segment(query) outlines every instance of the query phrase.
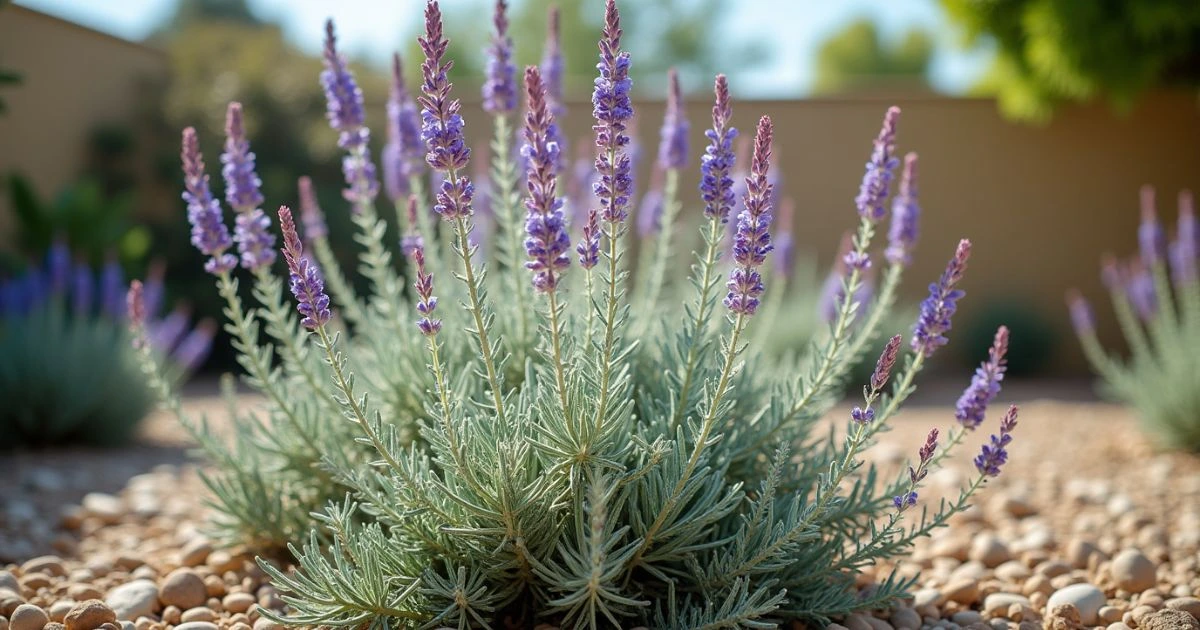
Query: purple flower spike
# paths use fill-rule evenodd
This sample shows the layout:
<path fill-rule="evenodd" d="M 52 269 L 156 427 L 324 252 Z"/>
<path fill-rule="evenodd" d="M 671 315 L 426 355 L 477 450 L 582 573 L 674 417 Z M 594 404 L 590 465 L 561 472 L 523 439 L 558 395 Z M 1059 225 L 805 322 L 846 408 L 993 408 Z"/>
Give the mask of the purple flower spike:
<path fill-rule="evenodd" d="M 924 443 L 919 450 L 919 459 L 916 467 L 909 466 L 909 492 L 893 497 L 893 505 L 897 510 L 902 512 L 907 509 L 915 506 L 918 496 L 915 487 L 928 475 L 928 467 L 931 463 L 938 444 L 939 431 L 935 428 L 930 430 Z"/>
<path fill-rule="evenodd" d="M 599 216 L 597 210 L 591 210 L 588 215 L 587 220 L 583 228 L 581 238 L 576 248 L 579 258 L 579 265 L 585 269 L 592 269 L 599 261 L 599 249 L 600 231 L 598 223 Z"/>
<path fill-rule="evenodd" d="M 1147 322 L 1153 320 L 1157 314 L 1158 308 L 1157 293 L 1152 272 L 1144 267 L 1140 260 L 1135 259 L 1130 262 L 1128 271 L 1124 276 L 1126 280 L 1124 289 L 1139 318 Z"/>
<path fill-rule="evenodd" d="M 527 96 L 527 110 L 524 133 L 526 141 L 521 151 L 528 167 L 526 182 L 528 194 L 525 203 L 527 210 L 525 248 L 530 260 L 524 266 L 533 272 L 533 285 L 538 292 L 554 291 L 563 273 L 569 265 L 570 242 L 562 209 L 562 200 L 557 197 L 557 180 L 556 165 L 559 160 L 559 147 L 550 138 L 548 132 L 553 123 L 540 73 L 536 67 L 530 65 L 525 72 L 525 84 Z"/>
<path fill-rule="evenodd" d="M 899 349 L 902 339 L 901 335 L 896 335 L 889 339 L 889 340 L 877 361 L 877 364 L 870 378 L 869 388 L 871 392 L 877 393 L 881 391 L 889 378 L 898 356 Z"/>
<path fill-rule="evenodd" d="M 870 158 L 866 165 L 866 170 L 860 187 L 860 191 L 855 201 L 859 215 L 874 222 L 882 219 L 886 212 L 884 204 L 888 196 L 890 182 L 893 176 L 892 172 L 898 162 L 893 153 L 897 123 L 900 113 L 900 109 L 894 106 L 887 109 L 880 132 L 874 143 L 874 148 Z"/>
<path fill-rule="evenodd" d="M 91 268 L 83 263 L 77 263 L 74 267 L 72 274 L 71 301 L 73 313 L 82 316 L 88 314 L 92 310 L 95 291 L 95 279 Z"/>
<path fill-rule="evenodd" d="M 765 116 L 760 119 L 756 132 L 754 154 L 750 175 L 746 178 L 747 192 L 743 200 L 744 208 L 740 214 L 733 249 L 733 258 L 736 264 L 727 283 L 728 292 L 723 304 L 734 313 L 749 316 L 754 314 L 759 304 L 759 299 L 764 289 L 759 269 L 772 249 L 770 232 L 772 187 L 766 178 L 769 168 L 773 130 L 770 118 Z"/>
<path fill-rule="evenodd" d="M 332 128 L 339 133 L 339 147 L 349 151 L 366 145 L 369 139 L 369 132 L 365 126 L 365 118 L 362 93 L 348 67 L 344 58 L 337 50 L 334 22 L 330 19 L 326 23 L 326 36 L 323 52 L 324 69 L 319 78 L 325 93 L 327 105 L 327 118 Z"/>
<path fill-rule="evenodd" d="M 563 78 L 565 65 L 560 43 L 560 14 L 557 6 L 550 6 L 547 15 L 547 34 L 542 58 L 539 67 L 545 87 L 550 111 L 556 122 L 548 131 L 549 138 L 559 146 L 558 161 L 555 166 L 558 171 L 562 172 L 568 167 L 567 158 L 568 154 L 566 137 L 562 133 L 559 125 L 566 114 Z"/>
<path fill-rule="evenodd" d="M 1000 474 L 1002 466 L 1007 462 L 1008 454 L 1006 449 L 1013 439 L 1011 434 L 1017 423 L 1018 406 L 1012 404 L 1001 421 L 999 435 L 992 435 L 989 444 L 984 444 L 979 455 L 975 458 L 974 463 L 978 471 L 985 476 L 994 477 Z"/>
<path fill-rule="evenodd" d="M 818 302 L 818 311 L 825 322 L 832 324 L 837 320 L 840 308 L 845 296 L 845 277 L 848 269 L 847 264 L 853 245 L 852 235 L 846 232 L 842 238 L 834 265 L 824 282 Z M 862 276 L 862 280 L 854 296 L 854 302 L 860 305 L 860 313 L 865 312 L 861 309 L 869 304 L 873 295 L 872 279 L 869 273 Z"/>
<path fill-rule="evenodd" d="M 309 329 L 315 329 L 325 325 L 331 319 L 330 300 L 324 289 L 323 281 L 317 269 L 303 254 L 303 248 L 290 209 L 285 206 L 281 206 L 278 213 L 284 240 L 283 252 L 290 274 L 290 289 L 297 301 L 297 310 L 303 317 L 300 324 Z"/>
<path fill-rule="evenodd" d="M 311 180 L 308 176 L 303 176 L 298 179 L 298 190 L 301 215 L 301 221 L 304 227 L 304 236 L 309 241 L 326 238 L 328 234 L 328 229 L 314 189 Z"/>
<path fill-rule="evenodd" d="M 431 167 L 445 175 L 436 195 L 434 210 L 446 220 L 451 221 L 471 215 L 474 188 L 469 179 L 460 172 L 468 165 L 470 154 L 463 135 L 464 122 L 460 113 L 460 102 L 449 97 L 451 86 L 446 75 L 453 62 L 442 62 L 449 41 L 444 38 L 440 10 L 437 2 L 432 0 L 426 5 L 425 18 L 426 35 L 417 39 L 426 57 L 422 65 L 423 81 L 422 85 L 423 95 L 417 99 L 422 108 L 422 137 L 427 148 L 426 161 Z"/>
<path fill-rule="evenodd" d="M 418 320 L 417 325 L 422 334 L 428 337 L 434 336 L 441 330 L 442 324 L 441 320 L 432 317 L 437 306 L 438 300 L 433 294 L 433 276 L 426 270 L 423 246 L 419 244 L 410 254 L 417 268 L 417 277 L 413 285 L 418 297 L 416 308 L 422 317 Z"/>
<path fill-rule="evenodd" d="M 223 165 L 222 172 L 226 187 L 225 197 L 230 206 L 239 212 L 246 212 L 259 207 L 264 200 L 260 190 L 261 182 L 255 170 L 255 154 L 250 151 L 250 145 L 245 133 L 242 105 L 236 101 L 228 104 L 225 129 L 226 135 L 225 149 L 220 158 Z"/>
<path fill-rule="evenodd" d="M 512 59 L 513 55 L 513 43 L 508 34 L 507 3 L 503 0 L 496 0 L 493 19 L 495 27 L 491 45 L 488 50 L 488 57 L 486 69 L 486 80 L 482 88 L 483 107 L 486 112 L 495 116 L 508 114 L 516 109 L 517 103 L 516 69 Z"/>
<path fill-rule="evenodd" d="M 639 238 L 647 238 L 658 232 L 664 208 L 663 186 L 661 180 L 663 171 L 656 169 L 650 187 L 642 197 L 635 216 L 636 222 L 636 231 Z"/>
<path fill-rule="evenodd" d="M 791 277 L 795 268 L 795 245 L 793 231 L 795 204 L 793 198 L 787 197 L 782 200 L 779 215 L 779 227 L 775 241 L 776 254 L 773 258 L 774 267 L 779 276 L 786 279 Z"/>
<path fill-rule="evenodd" d="M 1178 206 L 1179 210 L 1176 241 L 1171 248 L 1170 259 L 1173 279 L 1179 287 L 1197 280 L 1197 258 L 1200 253 L 1200 227 L 1196 220 L 1193 197 L 1191 191 L 1184 190 L 1179 193 L 1178 200 Z"/>
<path fill-rule="evenodd" d="M 1009 331 L 1006 326 L 1000 326 L 995 335 L 994 342 L 989 351 L 988 359 L 982 363 L 975 373 L 970 384 L 964 391 L 958 400 L 956 406 L 955 418 L 965 429 L 974 430 L 984 421 L 987 406 L 999 394 L 1006 367 L 1005 355 L 1008 349 Z"/>
<path fill-rule="evenodd" d="M 938 347 L 945 345 L 948 341 L 944 334 L 951 329 L 951 319 L 956 309 L 956 303 L 966 292 L 954 288 L 963 276 L 970 253 L 971 242 L 963 238 L 959 243 L 954 256 L 949 262 L 946 269 L 937 283 L 931 284 L 929 288 L 930 294 L 921 304 L 919 317 L 914 327 L 911 343 L 913 350 L 926 358 L 932 356 Z"/>
<path fill-rule="evenodd" d="M 420 118 L 415 104 L 405 84 L 402 61 L 399 55 L 394 54 L 392 81 L 387 104 L 387 141 L 381 154 L 384 188 L 387 195 L 395 203 L 399 203 L 408 196 L 411 178 L 422 171 L 422 157 L 425 147 L 420 135 Z"/>
<path fill-rule="evenodd" d="M 211 350 L 217 330 L 216 322 L 211 319 L 206 319 L 201 322 L 181 340 L 172 355 L 172 360 L 187 372 L 192 372 L 201 367 Z"/>
<path fill-rule="evenodd" d="M 727 80 L 724 75 L 717 75 L 715 82 L 715 102 L 713 108 L 713 127 L 704 133 L 710 141 L 701 160 L 701 176 L 700 191 L 705 204 L 705 216 L 709 218 L 719 218 L 721 223 L 727 222 L 729 213 L 736 202 L 732 173 L 735 163 L 734 140 L 737 136 L 737 129 L 729 124 L 732 113 Z"/>
<path fill-rule="evenodd" d="M 599 76 L 595 81 L 592 101 L 593 107 L 595 142 L 599 150 L 595 163 L 599 178 L 593 185 L 593 190 L 600 202 L 602 220 L 613 225 L 623 223 L 628 217 L 628 207 L 632 191 L 631 157 L 627 146 L 631 141 L 626 129 L 634 114 L 630 93 L 632 82 L 629 76 L 630 64 L 630 53 L 620 51 L 620 39 L 622 32 L 615 0 L 607 0 L 604 31 L 599 44 L 600 60 L 597 66 Z"/>
<path fill-rule="evenodd" d="M 889 231 L 889 243 L 884 255 L 891 264 L 907 266 L 911 261 L 911 254 L 918 237 L 919 229 L 920 206 L 918 199 L 917 166 L 918 158 L 916 153 L 910 153 L 905 156 L 905 162 L 898 194 L 893 200 L 891 221 Z"/>
<path fill-rule="evenodd" d="M 1141 222 L 1138 229 L 1138 236 L 1141 258 L 1145 266 L 1151 269 L 1161 261 L 1165 248 L 1165 237 L 1162 227 L 1157 218 L 1154 187 L 1147 185 L 1140 189 L 1140 206 Z"/>
<path fill-rule="evenodd" d="M 238 260 L 226 251 L 232 243 L 227 227 L 224 223 L 220 204 L 211 194 L 208 177 L 194 128 L 188 127 L 182 133 L 182 158 L 185 186 L 183 197 L 188 206 L 188 220 L 191 225 L 191 243 L 203 254 L 210 257 L 204 266 L 207 272 L 215 275 L 228 272 L 236 266 Z"/>
<path fill-rule="evenodd" d="M 658 158 L 658 165 L 664 169 L 682 169 L 686 167 L 688 162 L 688 139 L 689 125 L 684 108 L 682 94 L 677 69 L 671 68 L 668 73 L 669 83 L 669 90 L 665 114 L 660 134 L 660 142 Z"/>
<path fill-rule="evenodd" d="M 1076 333 L 1081 336 L 1094 334 L 1095 330 L 1095 321 L 1093 312 L 1091 306 L 1079 291 L 1075 289 L 1070 289 L 1067 294 L 1067 299 L 1071 320 Z"/>
<path fill-rule="evenodd" d="M 130 330 L 137 335 L 141 334 L 146 323 L 146 310 L 144 298 L 144 290 L 143 283 L 139 280 L 135 279 L 130 283 L 126 297 L 126 309 L 128 316 Z M 139 340 L 135 339 L 135 347 L 139 347 Z"/>

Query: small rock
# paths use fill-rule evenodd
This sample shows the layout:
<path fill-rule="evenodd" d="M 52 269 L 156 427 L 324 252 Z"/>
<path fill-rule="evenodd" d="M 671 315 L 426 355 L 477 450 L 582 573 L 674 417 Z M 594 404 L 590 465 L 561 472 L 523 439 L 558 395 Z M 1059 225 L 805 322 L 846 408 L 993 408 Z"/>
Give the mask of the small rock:
<path fill-rule="evenodd" d="M 176 606 L 169 605 L 164 607 L 161 614 L 162 621 L 169 624 L 174 625 L 181 623 L 181 619 L 182 611 Z"/>
<path fill-rule="evenodd" d="M 207 621 L 194 621 L 190 622 L 186 622 L 175 626 L 174 630 L 219 630 L 219 627 L 214 623 Z"/>
<path fill-rule="evenodd" d="M 1034 515 L 1037 511 L 1027 497 L 1015 494 L 1002 494 L 996 501 L 996 507 L 1012 516 L 1016 518 L 1023 518 Z"/>
<path fill-rule="evenodd" d="M 19 581 L 23 590 L 27 589 L 35 592 L 39 589 L 49 587 L 53 582 L 50 576 L 44 573 L 38 572 L 34 573 L 29 573 L 22 576 Z"/>
<path fill-rule="evenodd" d="M 222 600 L 222 606 L 227 612 L 234 613 L 245 613 L 256 601 L 254 596 L 248 593 L 231 593 Z"/>
<path fill-rule="evenodd" d="M 980 623 L 984 620 L 982 614 L 977 611 L 970 610 L 966 610 L 955 613 L 951 616 L 951 620 L 955 623 L 964 626 L 976 623 Z"/>
<path fill-rule="evenodd" d="M 995 567 L 1011 559 L 1011 553 L 1007 546 L 997 536 L 990 534 L 982 534 L 973 539 L 968 555 L 969 559 L 979 562 L 989 568 Z"/>
<path fill-rule="evenodd" d="M 914 608 L 920 608 L 927 606 L 936 605 L 941 598 L 941 594 L 937 589 L 927 588 L 917 590 L 914 594 Z"/>
<path fill-rule="evenodd" d="M 1138 623 L 1139 630 L 1200 630 L 1200 623 L 1191 615 L 1183 611 L 1168 608 L 1163 610 L 1145 615 Z"/>
<path fill-rule="evenodd" d="M 181 568 L 170 573 L 161 585 L 159 598 L 163 605 L 172 605 L 184 610 L 203 605 L 208 597 L 207 588 L 203 579 L 191 570 L 187 568 Z"/>
<path fill-rule="evenodd" d="M 866 620 L 863 615 L 855 613 L 847 616 L 844 621 L 844 626 L 849 630 L 872 630 L 871 625 Z"/>
<path fill-rule="evenodd" d="M 17 594 L 20 590 L 19 582 L 16 577 L 10 572 L 6 570 L 0 570 L 0 589 L 7 589 Z"/>
<path fill-rule="evenodd" d="M 88 515 L 95 517 L 105 524 L 114 524 L 120 521 L 124 513 L 124 507 L 122 501 L 117 497 L 109 494 L 94 492 L 84 496 L 82 506 Z"/>
<path fill-rule="evenodd" d="M 24 603 L 24 599 L 19 595 L 19 588 L 11 590 L 0 587 L 0 617 L 8 617 L 12 615 L 18 606 Z"/>
<path fill-rule="evenodd" d="M 1080 622 L 1090 626 L 1097 623 L 1099 609 L 1107 602 L 1104 593 L 1098 588 L 1090 584 L 1074 584 L 1057 590 L 1048 600 L 1047 607 L 1052 610 L 1063 604 L 1070 604 L 1076 609 Z"/>
<path fill-rule="evenodd" d="M 900 630 L 919 630 L 921 626 L 921 618 L 913 608 L 903 607 L 898 607 L 890 617 L 890 621 L 894 627 Z M 256 623 L 255 630 L 259 630 Z"/>
<path fill-rule="evenodd" d="M 94 630 L 107 623 L 115 623 L 117 619 L 115 612 L 102 601 L 95 598 L 78 604 L 69 611 L 64 620 L 65 630 Z"/>
<path fill-rule="evenodd" d="M 1071 567 L 1065 563 L 1060 561 L 1050 560 L 1037 565 L 1035 572 L 1048 578 L 1053 578 L 1062 575 L 1070 573 Z"/>
<path fill-rule="evenodd" d="M 1010 606 L 1015 604 L 1019 606 L 1030 606 L 1030 602 L 1028 598 L 1022 595 L 1003 592 L 997 592 L 989 595 L 984 599 L 983 610 L 984 615 L 990 617 L 1000 616 L 1006 613 Z"/>
<path fill-rule="evenodd" d="M 67 574 L 62 559 L 56 556 L 41 556 L 29 560 L 21 565 L 21 570 L 23 574 L 36 573 L 43 573 L 51 576 L 60 577 L 65 577 Z"/>
<path fill-rule="evenodd" d="M 1124 614 L 1124 610 L 1116 606 L 1106 606 L 1101 607 L 1098 612 L 1098 616 L 1101 622 L 1108 624 L 1120 622 Z"/>
<path fill-rule="evenodd" d="M 1021 562 L 1016 560 L 1012 560 L 1001 564 L 995 568 L 994 573 L 999 578 L 1014 583 L 1019 583 L 1032 575 L 1032 571 Z"/>
<path fill-rule="evenodd" d="M 206 559 L 207 566 L 217 573 L 222 574 L 227 571 L 236 571 L 241 569 L 243 564 L 240 558 L 232 556 L 229 552 L 222 550 L 217 550 L 210 553 Z"/>
<path fill-rule="evenodd" d="M 136 630 L 135 624 L 130 621 L 127 620 L 119 622 L 120 626 L 120 630 Z"/>
<path fill-rule="evenodd" d="M 893 626 L 885 620 L 869 615 L 864 615 L 863 618 L 873 630 L 895 630 Z"/>
<path fill-rule="evenodd" d="M 68 587 L 67 594 L 70 599 L 76 601 L 83 601 L 93 599 L 102 599 L 103 595 L 99 590 L 92 586 L 87 584 L 73 584 Z"/>
<path fill-rule="evenodd" d="M 1192 615 L 1196 619 L 1200 620 L 1200 599 L 1193 597 L 1178 597 L 1167 600 L 1165 604 L 1168 609 L 1180 610 Z"/>
<path fill-rule="evenodd" d="M 988 624 L 992 630 L 1008 630 L 1009 626 L 1009 623 L 1006 619 L 997 617 L 998 618 L 991 619 Z"/>
<path fill-rule="evenodd" d="M 832 623 L 825 627 L 825 630 L 847 630 L 845 626 L 840 624 Z"/>
<path fill-rule="evenodd" d="M 1123 590 L 1133 593 L 1139 593 L 1154 586 L 1156 581 L 1155 566 L 1152 561 L 1136 549 L 1125 549 L 1114 557 L 1110 565 L 1110 569 L 1117 586 Z"/>
<path fill-rule="evenodd" d="M 1043 626 L 1044 630 L 1074 630 L 1081 627 L 1080 615 L 1078 609 L 1073 605 L 1068 603 L 1064 603 L 1051 607 L 1050 614 L 1043 620 Z"/>
<path fill-rule="evenodd" d="M 137 580 L 119 586 L 110 591 L 105 600 L 106 604 L 114 611 L 118 619 L 127 620 L 134 620 L 142 616 L 152 616 L 160 610 L 159 595 L 157 585 L 151 580 Z"/>
<path fill-rule="evenodd" d="M 209 575 L 204 578 L 204 583 L 206 587 L 206 592 L 209 597 L 222 597 L 227 593 L 227 588 L 224 582 L 219 576 L 213 575 Z"/>
<path fill-rule="evenodd" d="M 1149 606 L 1139 605 L 1130 611 L 1129 615 L 1133 622 L 1140 628 L 1145 618 L 1146 617 L 1156 612 L 1154 608 Z"/>
<path fill-rule="evenodd" d="M 48 612 L 51 621 L 63 622 L 66 616 L 72 609 L 75 605 L 75 602 L 70 600 L 59 600 L 50 605 Z"/>
<path fill-rule="evenodd" d="M 1103 553 L 1091 542 L 1086 540 L 1075 538 L 1068 543 L 1066 554 L 1071 566 L 1077 569 L 1086 569 L 1091 556 Z"/>
<path fill-rule="evenodd" d="M 1121 622 L 1114 622 L 1107 626 L 1106 630 L 1133 630 L 1129 626 Z"/>
<path fill-rule="evenodd" d="M 215 612 L 209 608 L 205 607 L 198 607 L 183 611 L 181 619 L 185 624 L 189 622 L 200 621 L 212 622 L 216 620 L 217 616 Z"/>
<path fill-rule="evenodd" d="M 264 617 L 259 619 L 253 623 L 253 630 L 283 630 L 283 626 L 272 621 Z"/>
<path fill-rule="evenodd" d="M 179 564 L 183 566 L 188 567 L 196 567 L 204 564 L 213 550 L 211 544 L 205 539 L 199 538 L 192 541 L 185 546 L 181 552 Z"/>
<path fill-rule="evenodd" d="M 42 630 L 50 621 L 49 617 L 43 609 L 33 604 L 20 604 L 11 615 L 9 622 L 10 630 Z"/>
<path fill-rule="evenodd" d="M 968 606 L 978 601 L 980 596 L 979 583 L 974 579 L 960 579 L 950 583 L 940 589 L 944 601 L 951 601 Z"/>
<path fill-rule="evenodd" d="M 1013 621 L 1039 621 L 1042 617 L 1034 608 L 1029 605 L 1023 605 L 1014 603 L 1007 609 L 1006 616 Z"/>

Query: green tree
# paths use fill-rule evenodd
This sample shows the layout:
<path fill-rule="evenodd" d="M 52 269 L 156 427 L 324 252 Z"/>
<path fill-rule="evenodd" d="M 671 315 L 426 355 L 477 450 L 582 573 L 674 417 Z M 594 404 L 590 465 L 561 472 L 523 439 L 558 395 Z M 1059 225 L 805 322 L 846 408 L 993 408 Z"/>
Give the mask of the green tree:
<path fill-rule="evenodd" d="M 997 95 L 1003 113 L 1016 118 L 1038 121 L 1049 120 L 1057 104 L 1105 99 L 1120 110 L 1130 108 L 1140 94 L 1155 86 L 1200 87 L 1200 3 L 1193 0 L 1108 0 L 1101 2 L 1066 0 L 941 0 L 950 17 L 962 27 L 969 43 L 994 42 L 998 52 L 993 67 L 978 87 L 978 92 Z"/>
<path fill-rule="evenodd" d="M 882 40 L 874 23 L 867 19 L 859 19 L 825 40 L 819 48 L 816 60 L 816 77 L 812 92 L 822 95 L 844 93 L 882 85 L 892 86 L 928 88 L 927 74 L 933 51 L 933 42 L 928 33 L 920 30 L 909 30 L 899 42 L 890 45 Z"/>

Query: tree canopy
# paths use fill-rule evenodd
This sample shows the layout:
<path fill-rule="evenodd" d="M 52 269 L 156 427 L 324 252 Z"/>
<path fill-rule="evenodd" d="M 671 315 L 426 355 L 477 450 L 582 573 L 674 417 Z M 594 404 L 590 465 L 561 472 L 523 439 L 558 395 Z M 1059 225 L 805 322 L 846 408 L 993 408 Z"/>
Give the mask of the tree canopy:
<path fill-rule="evenodd" d="M 826 39 L 819 48 L 816 60 L 816 77 L 812 92 L 821 95 L 843 93 L 881 86 L 928 89 L 927 74 L 933 51 L 932 37 L 922 30 L 910 29 L 898 43 L 884 42 L 874 23 L 867 19 L 860 19 Z"/>

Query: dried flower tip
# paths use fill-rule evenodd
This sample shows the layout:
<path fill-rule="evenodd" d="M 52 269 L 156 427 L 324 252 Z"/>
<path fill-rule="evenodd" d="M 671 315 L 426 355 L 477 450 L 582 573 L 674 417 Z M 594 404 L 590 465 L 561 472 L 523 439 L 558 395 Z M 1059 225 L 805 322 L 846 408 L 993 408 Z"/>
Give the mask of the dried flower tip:
<path fill-rule="evenodd" d="M 892 172 L 897 164 L 894 154 L 894 146 L 897 122 L 900 114 L 900 108 L 892 106 L 887 110 L 879 134 L 875 140 L 872 154 L 866 165 L 866 170 L 860 187 L 860 191 L 855 200 L 859 215 L 873 221 L 881 220 L 886 213 L 884 204 L 888 196 L 890 183 L 893 176 Z"/>
<path fill-rule="evenodd" d="M 592 269 L 599 262 L 599 249 L 600 231 L 598 223 L 599 217 L 597 210 L 590 210 L 583 228 L 581 238 L 576 248 L 578 254 L 580 266 L 585 269 Z"/>
<path fill-rule="evenodd" d="M 324 289 L 323 281 L 317 269 L 303 254 L 303 248 L 290 209 L 281 205 L 278 214 L 284 241 L 283 254 L 290 273 L 290 289 L 297 301 L 297 309 L 302 316 L 301 324 L 306 328 L 315 329 L 326 324 L 331 319 L 330 300 Z"/>
<path fill-rule="evenodd" d="M 437 297 L 433 295 L 433 276 L 426 269 L 423 245 L 418 245 L 411 251 L 411 256 L 417 268 L 416 279 L 413 286 L 418 298 L 416 307 L 421 316 L 416 323 L 422 334 L 428 337 L 434 336 L 441 330 L 442 324 L 441 320 L 433 317 L 438 301 Z"/>
<path fill-rule="evenodd" d="M 999 394 L 1006 367 L 1005 355 L 1008 349 L 1009 331 L 1006 326 L 1000 326 L 995 334 L 993 346 L 989 349 L 989 356 L 977 369 L 969 385 L 957 401 L 955 415 L 956 419 L 965 429 L 972 430 L 979 426 L 984 420 L 987 406 Z"/>
<path fill-rule="evenodd" d="M 1165 249 L 1165 237 L 1162 226 L 1157 217 L 1154 187 L 1147 185 L 1140 189 L 1140 210 L 1141 220 L 1138 230 L 1139 247 L 1142 261 L 1149 269 L 1161 262 Z"/>
<path fill-rule="evenodd" d="M 944 335 L 951 329 L 951 319 L 956 309 L 957 302 L 966 292 L 954 288 L 964 275 L 970 252 L 970 241 L 963 239 L 959 243 L 954 256 L 950 261 L 938 282 L 930 285 L 930 295 L 922 302 L 920 314 L 914 326 L 911 342 L 913 350 L 928 358 L 940 347 L 946 344 L 948 340 Z"/>
<path fill-rule="evenodd" d="M 870 379 L 870 390 L 873 392 L 878 392 L 882 390 L 889 378 L 898 356 L 899 349 L 902 339 L 901 335 L 896 335 L 890 338 L 879 358 Z"/>

